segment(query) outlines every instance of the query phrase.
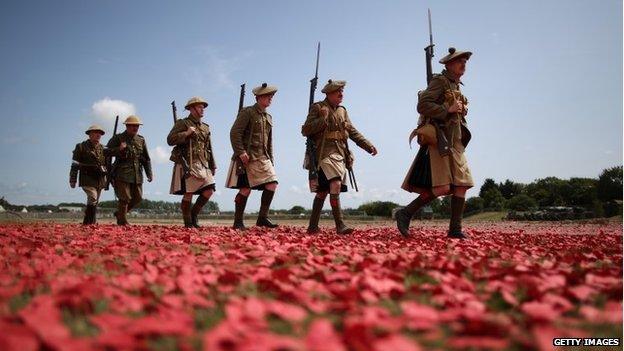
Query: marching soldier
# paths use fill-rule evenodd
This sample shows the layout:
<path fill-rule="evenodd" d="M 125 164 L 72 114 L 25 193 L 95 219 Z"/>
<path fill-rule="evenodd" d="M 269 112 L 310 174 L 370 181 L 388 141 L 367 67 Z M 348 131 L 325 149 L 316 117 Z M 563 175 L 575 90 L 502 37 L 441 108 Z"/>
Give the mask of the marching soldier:
<path fill-rule="evenodd" d="M 105 158 L 108 152 L 100 143 L 100 139 L 105 133 L 103 129 L 97 125 L 92 125 L 85 132 L 88 136 L 88 140 L 82 142 L 77 144 L 73 152 L 72 163 L 70 173 L 70 187 L 75 189 L 79 173 L 79 179 L 78 183 L 87 196 L 87 204 L 83 221 L 83 225 L 96 224 L 96 219 L 97 207 L 102 189 L 106 187 L 106 165 Z"/>
<path fill-rule="evenodd" d="M 320 215 L 326 196 L 330 193 L 330 202 L 335 223 L 337 234 L 349 234 L 354 230 L 344 224 L 340 203 L 340 192 L 347 192 L 347 187 L 344 183 L 347 171 L 353 164 L 353 157 L 348 150 L 347 142 L 350 137 L 358 146 L 374 156 L 378 150 L 355 127 L 352 123 L 345 108 L 341 104 L 346 81 L 329 80 L 322 90 L 326 95 L 325 99 L 312 105 L 302 130 L 303 136 L 313 138 L 317 148 L 318 172 L 318 179 L 310 181 L 310 190 L 316 193 L 313 203 L 313 208 L 307 233 L 318 233 L 320 230 L 318 226 Z"/>
<path fill-rule="evenodd" d="M 241 109 L 230 131 L 230 138 L 233 150 L 233 154 L 227 177 L 226 187 L 240 190 L 235 198 L 235 216 L 233 228 L 246 231 L 243 220 L 246 203 L 252 189 L 262 190 L 261 204 L 256 224 L 261 227 L 274 228 L 278 226 L 268 218 L 269 209 L 278 184 L 277 177 L 275 172 L 272 142 L 272 116 L 265 110 L 270 106 L 277 87 L 264 83 L 252 90 L 256 100 L 256 104 Z"/>
<path fill-rule="evenodd" d="M 115 214 L 118 225 L 128 225 L 127 214 L 142 201 L 142 194 L 143 172 L 144 169 L 149 183 L 153 180 L 151 162 L 150 158 L 144 137 L 138 134 L 139 128 L 142 124 L 138 116 L 133 115 L 129 115 L 124 122 L 126 129 L 123 133 L 113 136 L 109 141 L 107 145 L 112 155 L 116 157 L 113 167 L 114 170 L 113 175 L 115 193 L 118 199 L 118 208 Z"/>
<path fill-rule="evenodd" d="M 213 177 L 216 170 L 216 164 L 213 156 L 209 125 L 201 121 L 208 103 L 200 97 L 192 97 L 187 103 L 185 107 L 190 113 L 188 117 L 177 121 L 167 137 L 167 141 L 170 146 L 174 146 L 170 159 L 175 163 L 173 173 L 170 194 L 183 195 L 181 207 L 185 227 L 189 228 L 194 227 L 199 229 L 198 216 L 202 209 L 211 197 L 215 190 L 215 182 Z M 191 208 L 193 194 L 199 195 L 194 205 Z"/>
<path fill-rule="evenodd" d="M 473 53 L 458 51 L 450 47 L 449 54 L 438 61 L 446 67 L 441 73 L 433 76 L 426 90 L 420 93 L 417 108 L 422 117 L 417 131 L 428 128 L 432 132 L 419 134 L 420 149 L 401 187 L 406 191 L 420 193 L 419 197 L 396 213 L 397 226 L 402 236 L 408 236 L 411 218 L 421 208 L 437 197 L 451 194 L 451 216 L 448 237 L 463 239 L 468 237 L 462 232 L 462 221 L 466 191 L 474 185 L 464 152 L 472 136 L 466 126 L 467 100 L 460 91 L 461 79 L 466 69 L 466 63 Z"/>

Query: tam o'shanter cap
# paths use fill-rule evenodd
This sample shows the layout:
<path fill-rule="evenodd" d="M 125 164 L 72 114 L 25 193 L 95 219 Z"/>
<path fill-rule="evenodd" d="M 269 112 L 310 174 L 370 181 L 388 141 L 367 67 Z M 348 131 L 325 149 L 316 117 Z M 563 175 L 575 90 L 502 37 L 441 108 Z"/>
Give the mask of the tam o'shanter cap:
<path fill-rule="evenodd" d="M 346 81 L 344 80 L 334 80 L 330 79 L 326 85 L 325 85 L 321 91 L 323 93 L 327 94 L 335 91 L 346 86 Z"/>
<path fill-rule="evenodd" d="M 449 54 L 445 56 L 439 60 L 439 63 L 444 64 L 446 64 L 453 60 L 457 59 L 461 57 L 465 57 L 467 60 L 471 57 L 472 53 L 473 52 L 465 51 L 457 51 L 454 47 L 450 47 L 448 50 Z"/>

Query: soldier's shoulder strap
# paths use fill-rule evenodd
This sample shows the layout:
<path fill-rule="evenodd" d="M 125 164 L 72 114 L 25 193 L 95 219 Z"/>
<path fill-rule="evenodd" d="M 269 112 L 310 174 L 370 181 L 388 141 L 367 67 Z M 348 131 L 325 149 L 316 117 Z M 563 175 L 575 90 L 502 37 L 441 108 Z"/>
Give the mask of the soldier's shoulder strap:
<path fill-rule="evenodd" d="M 312 111 L 314 109 L 320 110 L 324 105 L 325 107 L 325 101 L 323 100 L 315 102 L 311 105 L 309 110 Z"/>
<path fill-rule="evenodd" d="M 174 127 L 187 126 L 188 124 L 189 117 L 185 117 L 187 118 L 178 119 L 175 124 Z"/>

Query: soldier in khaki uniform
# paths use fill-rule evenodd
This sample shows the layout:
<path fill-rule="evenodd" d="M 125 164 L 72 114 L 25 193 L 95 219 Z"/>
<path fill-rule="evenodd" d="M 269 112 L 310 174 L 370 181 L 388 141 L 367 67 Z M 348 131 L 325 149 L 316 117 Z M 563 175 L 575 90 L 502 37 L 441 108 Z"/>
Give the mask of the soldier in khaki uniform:
<path fill-rule="evenodd" d="M 106 186 L 106 165 L 105 158 L 109 152 L 100 143 L 101 136 L 105 134 L 104 130 L 98 125 L 92 125 L 85 132 L 89 137 L 89 139 L 77 144 L 73 152 L 72 163 L 70 171 L 70 187 L 75 189 L 79 173 L 79 179 L 78 183 L 87 196 L 87 204 L 83 221 L 83 225 L 96 224 L 97 207 L 102 189 Z"/>
<path fill-rule="evenodd" d="M 126 129 L 123 133 L 114 136 L 108 141 L 107 145 L 112 155 L 116 157 L 113 167 L 113 176 L 115 193 L 118 199 L 118 208 L 115 214 L 118 225 L 128 225 L 126 214 L 139 204 L 142 199 L 143 170 L 145 170 L 148 182 L 153 181 L 151 162 L 145 140 L 141 135 L 138 135 L 139 128 L 142 124 L 138 116 L 129 115 L 124 122 Z"/>
<path fill-rule="evenodd" d="M 311 191 L 316 193 L 313 203 L 313 208 L 307 233 L 318 233 L 320 230 L 318 226 L 320 215 L 327 193 L 330 193 L 330 200 L 337 233 L 342 234 L 349 234 L 354 230 L 343 223 L 340 201 L 340 193 L 348 190 L 344 183 L 347 171 L 353 164 L 353 157 L 347 150 L 347 143 L 349 138 L 355 142 L 358 146 L 374 156 L 377 152 L 376 148 L 358 131 L 352 123 L 345 108 L 341 104 L 343 97 L 343 91 L 347 81 L 329 80 L 322 90 L 326 95 L 326 99 L 312 105 L 302 129 L 303 136 L 313 138 L 317 149 L 318 171 L 318 180 L 311 180 L 310 187 Z M 304 167 L 309 168 L 308 162 L 304 161 Z"/>
<path fill-rule="evenodd" d="M 460 91 L 461 77 L 465 73 L 466 63 L 473 53 L 458 51 L 450 47 L 449 53 L 438 62 L 446 66 L 442 73 L 433 76 L 426 90 L 420 93 L 417 108 L 421 116 L 420 126 L 427 124 L 433 124 L 438 126 L 435 146 L 430 143 L 421 147 L 401 187 L 410 192 L 416 192 L 421 195 L 404 208 L 396 212 L 397 226 L 402 235 L 408 236 L 411 218 L 418 210 L 437 197 L 451 194 L 451 216 L 448 237 L 463 239 L 468 237 L 462 232 L 462 221 L 466 191 L 474 185 L 464 152 L 471 136 L 466 124 L 467 100 Z"/>
<path fill-rule="evenodd" d="M 270 105 L 277 88 L 264 83 L 252 90 L 256 98 L 256 104 L 241 109 L 230 131 L 230 138 L 233 150 L 233 154 L 227 177 L 226 187 L 240 190 L 235 198 L 235 216 L 233 228 L 246 231 L 243 220 L 244 212 L 251 189 L 262 190 L 261 204 L 256 225 L 263 227 L 274 228 L 278 226 L 268 218 L 268 213 L 278 182 L 274 167 L 274 162 L 272 140 L 272 117 L 266 110 Z"/>
<path fill-rule="evenodd" d="M 185 107 L 190 113 L 188 117 L 177 121 L 167 137 L 167 141 L 170 146 L 174 146 L 170 159 L 174 164 L 170 193 L 183 196 L 181 207 L 185 227 L 189 228 L 194 227 L 199 229 L 198 216 L 202 209 L 211 197 L 215 190 L 214 176 L 216 169 L 216 165 L 213 154 L 209 125 L 201 121 L 208 103 L 199 96 L 189 99 Z M 199 195 L 194 205 L 191 207 L 193 194 Z"/>

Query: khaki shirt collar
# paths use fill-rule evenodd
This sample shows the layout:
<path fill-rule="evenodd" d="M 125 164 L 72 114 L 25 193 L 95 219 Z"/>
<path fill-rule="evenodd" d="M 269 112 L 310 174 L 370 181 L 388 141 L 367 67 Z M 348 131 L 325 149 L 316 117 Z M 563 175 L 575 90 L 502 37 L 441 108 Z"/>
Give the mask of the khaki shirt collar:
<path fill-rule="evenodd" d="M 323 101 L 323 103 L 324 103 L 333 111 L 335 111 L 339 106 L 334 107 L 329 101 L 326 97 Z"/>
<path fill-rule="evenodd" d="M 454 82 L 458 84 L 464 85 L 463 83 L 460 79 L 456 79 L 452 74 L 445 69 L 442 71 L 442 75 L 443 75 L 447 78 L 453 82 Z"/>
<path fill-rule="evenodd" d="M 200 124 L 201 122 L 201 118 L 197 117 L 195 117 L 191 112 L 188 117 L 188 118 L 196 124 Z"/>
<path fill-rule="evenodd" d="M 256 104 L 255 102 L 254 107 L 260 114 L 265 114 L 266 112 L 266 110 L 261 107 L 257 102 Z"/>

